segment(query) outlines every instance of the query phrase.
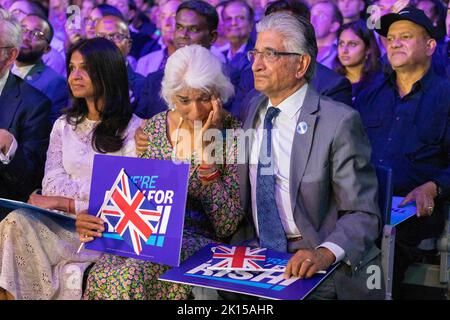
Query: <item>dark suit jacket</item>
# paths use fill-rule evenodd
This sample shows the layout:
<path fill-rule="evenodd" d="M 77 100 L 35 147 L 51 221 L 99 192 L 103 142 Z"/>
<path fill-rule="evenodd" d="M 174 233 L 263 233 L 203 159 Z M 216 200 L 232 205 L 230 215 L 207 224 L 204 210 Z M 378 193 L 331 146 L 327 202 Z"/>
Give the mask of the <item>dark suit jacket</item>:
<path fill-rule="evenodd" d="M 351 84 L 348 79 L 338 74 L 332 70 L 319 63 L 316 63 L 316 71 L 311 83 L 317 91 L 318 93 L 329 97 L 336 101 L 344 103 L 348 105 L 352 105 L 352 89 Z M 254 79 L 250 64 L 249 67 L 242 71 L 242 73 L 233 104 L 230 110 L 229 110 L 234 116 L 239 117 L 242 110 L 241 106 L 245 97 L 254 89 Z"/>
<path fill-rule="evenodd" d="M 61 110 L 68 107 L 69 99 L 69 91 L 66 79 L 51 68 L 47 66 L 40 60 L 29 72 L 25 77 L 24 80 L 47 96 L 47 98 L 51 100 L 52 104 L 50 120 L 52 124 L 61 116 Z"/>
<path fill-rule="evenodd" d="M 160 97 L 161 85 L 162 80 L 164 75 L 164 70 L 159 70 L 155 72 L 148 75 L 145 79 L 140 98 L 137 106 L 134 112 L 136 115 L 143 119 L 148 119 L 161 112 L 168 108 L 164 100 Z"/>
<path fill-rule="evenodd" d="M 297 248 L 313 249 L 327 241 L 334 243 L 344 249 L 346 256 L 344 260 L 351 264 L 343 262 L 336 280 L 336 286 L 339 298 L 360 298 L 381 297 L 384 292 L 368 292 L 366 281 L 368 276 L 365 268 L 369 262 L 376 258 L 379 253 L 374 241 L 378 238 L 381 223 L 379 209 L 377 203 L 377 180 L 374 169 L 370 163 L 370 146 L 358 113 L 350 107 L 318 94 L 313 87 L 309 85 L 297 124 L 304 122 L 309 126 L 305 134 L 295 133 L 290 160 L 290 195 L 294 220 L 303 238 Z M 248 158 L 246 163 L 238 165 L 242 209 L 247 213 L 247 218 L 235 236 L 232 242 L 238 242 L 255 238 L 251 203 Z M 258 109 L 267 103 L 267 97 L 260 94 L 252 98 L 245 107 L 247 111 L 243 128 L 244 132 L 252 128 Z"/>
<path fill-rule="evenodd" d="M 130 96 L 130 100 L 133 111 L 134 112 L 136 108 L 137 108 L 139 104 L 139 100 L 141 99 L 142 90 L 145 84 L 145 77 L 133 71 L 133 69 L 129 66 L 131 65 L 127 65 L 127 71 L 129 84 Z"/>
<path fill-rule="evenodd" d="M 49 119 L 51 108 L 51 102 L 42 93 L 11 73 L 10 73 L 5 87 L 0 97 L 0 128 L 6 129 L 14 136 L 18 143 L 18 148 L 12 161 L 6 165 L 0 163 L 0 197 L 4 197 L 21 200 L 26 200 L 31 192 L 36 188 L 40 187 L 43 176 L 46 155 L 51 127 Z"/>

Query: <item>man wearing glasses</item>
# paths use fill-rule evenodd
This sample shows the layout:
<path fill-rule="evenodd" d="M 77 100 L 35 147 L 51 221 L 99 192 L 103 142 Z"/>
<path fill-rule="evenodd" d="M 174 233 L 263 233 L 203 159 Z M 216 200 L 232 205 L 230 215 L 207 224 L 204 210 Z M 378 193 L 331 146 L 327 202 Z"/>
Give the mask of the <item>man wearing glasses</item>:
<path fill-rule="evenodd" d="M 43 94 L 9 71 L 11 66 L 19 53 L 19 49 L 22 38 L 21 25 L 6 11 L 0 8 L 0 137 L 0 197 L 26 201 L 32 191 L 40 186 L 44 170 L 45 157 L 51 127 L 49 119 L 51 105 L 49 100 Z M 0 220 L 2 211 L 0 207 Z"/>
<path fill-rule="evenodd" d="M 62 109 L 68 107 L 69 93 L 66 82 L 66 79 L 51 68 L 44 64 L 42 60 L 43 55 L 51 50 L 50 45 L 53 35 L 53 30 L 51 25 L 45 18 L 32 14 L 25 17 L 21 22 L 23 37 L 23 42 L 20 48 L 20 51 L 12 69 L 12 72 L 43 93 L 52 101 L 52 108 L 50 120 L 52 124 L 61 114 Z"/>
<path fill-rule="evenodd" d="M 285 277 L 296 276 L 310 278 L 319 270 L 325 270 L 334 263 L 341 262 L 337 269 L 309 296 L 314 299 L 383 299 L 382 278 L 379 287 L 371 290 L 367 286 L 367 267 L 374 264 L 379 265 L 379 252 L 374 243 L 379 234 L 380 216 L 377 204 L 377 184 L 375 172 L 370 163 L 370 147 L 357 112 L 345 105 L 318 94 L 309 83 L 314 75 L 317 50 L 313 26 L 305 19 L 284 13 L 274 13 L 263 18 L 257 25 L 257 39 L 254 50 L 248 52 L 252 65 L 255 88 L 261 93 L 244 104 L 246 115 L 243 131 L 254 129 L 254 133 L 250 140 L 250 150 L 246 156 L 246 164 L 239 164 L 238 170 L 242 199 L 241 205 L 249 215 L 232 241 L 239 244 L 242 240 L 254 240 L 255 244 L 278 251 L 294 253 L 286 268 Z"/>
<path fill-rule="evenodd" d="M 124 20 L 116 16 L 108 15 L 99 20 L 95 28 L 96 36 L 105 38 L 115 43 L 121 52 L 125 59 L 127 59 L 131 50 L 132 42 L 128 26 Z M 133 71 L 133 70 L 127 60 L 127 67 L 130 95 L 130 100 L 133 110 L 134 111 L 139 102 L 141 94 L 142 88 L 144 86 L 145 78 L 141 75 Z"/>

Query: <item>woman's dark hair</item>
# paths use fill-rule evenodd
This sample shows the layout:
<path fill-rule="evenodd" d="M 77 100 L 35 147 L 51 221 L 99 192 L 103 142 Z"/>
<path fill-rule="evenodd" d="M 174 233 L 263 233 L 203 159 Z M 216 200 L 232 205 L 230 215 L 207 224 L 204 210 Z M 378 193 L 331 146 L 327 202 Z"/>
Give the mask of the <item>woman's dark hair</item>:
<path fill-rule="evenodd" d="M 372 32 L 367 27 L 363 20 L 358 20 L 353 22 L 342 25 L 338 31 L 337 36 L 338 42 L 342 32 L 349 29 L 353 31 L 363 42 L 368 53 L 367 57 L 364 62 L 364 65 L 361 78 L 362 81 L 367 79 L 371 75 L 379 71 L 380 71 L 380 51 L 377 44 L 376 40 Z M 337 55 L 334 64 L 334 70 L 339 73 L 345 76 L 346 74 L 346 69 L 340 62 Z"/>
<path fill-rule="evenodd" d="M 123 135 L 127 127 L 132 115 L 132 110 L 130 105 L 128 79 L 127 71 L 125 61 L 122 54 L 115 44 L 108 40 L 103 38 L 95 38 L 93 39 L 83 39 L 73 45 L 67 52 L 67 74 L 70 75 L 70 63 L 73 52 L 79 52 L 82 56 L 86 66 L 86 70 L 93 84 L 95 108 L 99 112 L 100 120 L 93 133 L 92 146 L 97 152 L 104 153 L 119 151 L 122 147 L 124 139 Z M 71 91 L 72 102 L 72 106 L 66 110 L 66 118 L 69 124 L 76 126 L 86 119 L 88 112 L 87 104 L 85 98 L 75 98 Z M 99 107 L 100 102 L 103 106 Z"/>

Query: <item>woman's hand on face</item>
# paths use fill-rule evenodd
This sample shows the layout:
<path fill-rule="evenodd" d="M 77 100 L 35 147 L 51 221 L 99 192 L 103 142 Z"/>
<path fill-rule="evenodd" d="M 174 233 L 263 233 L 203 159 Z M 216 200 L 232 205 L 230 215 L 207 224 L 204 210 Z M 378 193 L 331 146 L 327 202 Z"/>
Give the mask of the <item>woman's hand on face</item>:
<path fill-rule="evenodd" d="M 102 234 L 105 230 L 104 225 L 104 221 L 97 217 L 88 214 L 86 210 L 77 215 L 76 224 L 76 231 L 78 232 L 79 236 L 81 242 L 89 242 L 94 240 L 94 237 L 102 237 Z"/>
<path fill-rule="evenodd" d="M 213 128 L 221 129 L 222 127 L 222 104 L 220 100 L 221 99 L 217 97 L 213 94 L 211 97 L 211 102 L 213 110 L 211 111 L 210 112 L 206 121 L 203 125 L 202 128 L 202 134 L 204 134 L 208 129 Z"/>

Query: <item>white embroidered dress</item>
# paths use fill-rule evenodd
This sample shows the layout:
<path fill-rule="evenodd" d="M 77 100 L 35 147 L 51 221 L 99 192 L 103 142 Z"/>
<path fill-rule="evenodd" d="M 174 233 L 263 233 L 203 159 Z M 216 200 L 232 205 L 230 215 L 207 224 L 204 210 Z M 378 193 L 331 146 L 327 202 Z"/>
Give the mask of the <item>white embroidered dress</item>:
<path fill-rule="evenodd" d="M 75 254 L 79 244 L 78 236 L 73 222 L 50 218 L 29 210 L 14 210 L 0 224 L 0 287 L 5 289 L 17 299 L 80 299 L 82 294 L 82 280 L 85 269 L 102 255 L 98 252 L 83 249 L 80 254 Z M 77 213 L 88 208 L 90 185 L 94 155 L 98 153 L 92 147 L 92 133 L 97 122 L 86 119 L 74 129 L 62 116 L 55 123 L 50 137 L 50 141 L 45 168 L 42 194 L 49 196 L 62 196 L 74 199 Z M 122 149 L 108 155 L 127 156 L 136 156 L 134 138 L 135 131 L 140 125 L 142 120 L 134 115 L 126 129 L 124 144 Z"/>

